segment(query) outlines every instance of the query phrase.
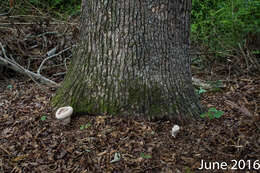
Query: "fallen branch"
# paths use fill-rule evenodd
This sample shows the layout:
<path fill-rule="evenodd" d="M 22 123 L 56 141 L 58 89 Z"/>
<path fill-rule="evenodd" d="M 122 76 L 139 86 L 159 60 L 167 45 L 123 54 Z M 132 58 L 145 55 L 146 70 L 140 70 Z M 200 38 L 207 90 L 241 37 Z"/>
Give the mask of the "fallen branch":
<path fill-rule="evenodd" d="M 16 22 L 12 23 L 0 23 L 0 26 L 6 27 L 16 25 L 35 25 L 35 23 L 31 22 Z M 72 23 L 66 22 L 51 22 L 48 24 L 53 25 L 77 25 L 77 23 L 74 23 L 70 22 Z"/>
<path fill-rule="evenodd" d="M 55 82 L 39 74 L 37 74 L 28 70 L 16 63 L 12 62 L 11 62 L 0 56 L 1 64 L 15 71 L 28 76 L 34 79 L 39 81 L 44 84 L 51 86 L 57 87 L 60 85 Z"/>
<path fill-rule="evenodd" d="M 1 42 L 0 41 L 0 46 L 2 50 L 4 57 L 0 56 L 0 64 L 6 66 L 6 67 L 11 69 L 15 71 L 28 76 L 34 80 L 36 81 L 40 81 L 40 83 L 48 85 L 48 86 L 57 87 L 59 86 L 59 84 L 39 74 L 38 74 L 26 69 L 20 65 L 12 59 L 11 59 L 6 55 L 5 50 Z"/>
<path fill-rule="evenodd" d="M 46 61 L 63 53 L 72 48 L 70 47 L 69 47 L 55 54 L 54 54 L 56 50 L 56 46 L 55 48 L 48 52 L 47 54 L 49 54 L 49 56 L 43 60 L 39 67 L 37 71 L 37 74 L 40 74 L 42 67 Z M 65 62 L 65 68 L 66 66 L 66 60 Z"/>

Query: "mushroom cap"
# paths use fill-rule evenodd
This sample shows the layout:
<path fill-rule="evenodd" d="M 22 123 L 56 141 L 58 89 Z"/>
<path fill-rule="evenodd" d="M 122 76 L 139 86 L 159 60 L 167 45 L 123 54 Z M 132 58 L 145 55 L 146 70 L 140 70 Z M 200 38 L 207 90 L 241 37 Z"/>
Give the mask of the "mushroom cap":
<path fill-rule="evenodd" d="M 179 132 L 180 128 L 178 125 L 174 125 L 171 132 L 173 137 L 176 137 L 177 133 Z"/>
<path fill-rule="evenodd" d="M 73 108 L 70 106 L 65 106 L 67 107 L 62 107 L 57 110 L 55 115 L 57 119 L 63 119 L 67 118 L 71 116 L 73 112 Z"/>
<path fill-rule="evenodd" d="M 177 125 L 174 125 L 172 129 L 174 131 L 179 131 L 180 129 L 181 128 Z"/>

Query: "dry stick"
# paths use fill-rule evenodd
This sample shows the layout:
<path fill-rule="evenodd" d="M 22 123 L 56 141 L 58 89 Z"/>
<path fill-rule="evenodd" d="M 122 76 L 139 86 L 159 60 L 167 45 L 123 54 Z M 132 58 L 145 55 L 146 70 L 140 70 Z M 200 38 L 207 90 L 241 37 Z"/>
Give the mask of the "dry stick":
<path fill-rule="evenodd" d="M 52 75 L 54 76 L 65 75 L 67 73 L 65 72 L 62 72 L 58 73 Z"/>
<path fill-rule="evenodd" d="M 48 35 L 54 34 L 52 35 L 57 34 L 59 33 L 55 31 L 53 32 L 46 32 L 35 36 L 31 36 L 31 35 L 24 37 L 27 38 L 33 38 L 40 37 L 50 34 Z"/>
<path fill-rule="evenodd" d="M 64 59 L 64 65 L 67 72 L 68 70 L 68 66 L 67 68 L 66 60 L 72 57 L 72 55 L 70 55 L 70 56 Z"/>
<path fill-rule="evenodd" d="M 0 145 L 0 148 L 9 155 L 10 155 L 12 154 Z"/>
<path fill-rule="evenodd" d="M 41 69 L 44 63 L 48 60 L 63 53 L 68 50 L 72 48 L 70 47 L 69 47 L 65 49 L 56 54 L 50 56 L 44 59 L 40 65 L 37 71 L 37 74 L 40 74 Z"/>
<path fill-rule="evenodd" d="M 254 64 L 257 68 L 260 68 L 260 63 L 259 65 L 258 61 L 255 56 L 252 56 L 250 52 L 251 52 L 249 49 L 247 52 L 246 50 L 247 54 L 246 56 L 250 58 L 249 59 L 253 65 Z M 247 47 L 247 49 L 248 49 L 248 48 Z M 245 53 L 246 52 L 244 52 L 244 53 Z"/>
<path fill-rule="evenodd" d="M 26 69 L 13 60 L 12 60 L 9 58 L 7 56 L 3 47 L 2 43 L 0 41 L 0 45 L 4 56 L 4 58 L 0 56 L 0 58 L 1 64 L 2 64 L 8 68 L 12 69 L 20 73 L 28 76 L 34 80 L 34 82 L 36 78 L 36 80 L 40 80 L 43 83 L 47 85 L 54 86 L 54 87 L 58 87 L 60 85 L 55 82 L 39 74 L 37 74 Z"/>
<path fill-rule="evenodd" d="M 23 18 L 27 17 L 36 18 L 47 18 L 45 19 L 49 18 L 47 16 L 43 16 L 31 15 L 12 15 L 14 16 L 9 16 L 9 18 L 18 18 L 22 17 Z"/>
<path fill-rule="evenodd" d="M 7 67 L 20 73 L 26 75 L 30 77 L 35 81 L 34 79 L 39 80 L 43 83 L 47 85 L 58 87 L 59 85 L 55 82 L 43 76 L 30 71 L 24 68 L 18 64 L 7 60 L 4 58 L 0 56 L 0 61 L 3 61 L 0 63 Z"/>
<path fill-rule="evenodd" d="M 6 28 L 6 26 L 21 25 L 35 25 L 35 23 L 31 22 L 16 22 L 12 23 L 0 23 L 0 26 L 5 26 Z M 64 25 L 77 25 L 77 23 L 62 22 L 51 22 L 48 24 L 53 25 L 59 25 L 57 24 Z"/>
<path fill-rule="evenodd" d="M 11 13 L 14 8 L 12 7 L 8 12 L 0 14 L 0 16 L 5 16 Z"/>
<path fill-rule="evenodd" d="M 247 68 L 247 73 L 249 70 L 249 63 L 247 58 L 250 58 L 248 57 L 247 57 L 243 49 L 242 48 L 241 44 L 239 43 L 238 45 L 243 56 L 243 57 L 245 60 Z"/>
<path fill-rule="evenodd" d="M 25 1 L 25 3 L 26 3 L 31 6 L 31 7 L 37 11 L 42 15 L 44 16 L 43 12 L 37 8 L 29 2 Z"/>

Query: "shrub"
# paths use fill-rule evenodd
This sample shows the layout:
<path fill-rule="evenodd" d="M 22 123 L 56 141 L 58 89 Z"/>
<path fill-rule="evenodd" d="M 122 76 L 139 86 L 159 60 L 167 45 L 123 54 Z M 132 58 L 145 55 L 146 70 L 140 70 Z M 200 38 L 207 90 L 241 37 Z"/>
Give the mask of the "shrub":
<path fill-rule="evenodd" d="M 72 0 L 68 1 L 64 0 L 47 0 L 43 1 L 39 0 L 29 0 L 30 3 L 34 6 L 40 9 L 41 10 L 46 10 L 46 12 L 50 12 L 52 15 L 53 13 L 59 16 L 62 16 L 57 14 L 60 13 L 63 15 L 72 15 L 76 13 L 80 10 L 80 6 L 81 2 L 80 0 Z"/>
<path fill-rule="evenodd" d="M 193 0 L 193 7 L 191 15 L 192 19 L 192 39 L 193 43 L 197 43 L 206 47 L 211 51 L 218 53 L 223 52 L 219 55 L 225 55 L 232 50 L 237 49 L 242 45 L 242 48 L 246 42 L 250 40 L 252 36 L 260 37 L 260 1 L 258 0 L 197 0 Z"/>

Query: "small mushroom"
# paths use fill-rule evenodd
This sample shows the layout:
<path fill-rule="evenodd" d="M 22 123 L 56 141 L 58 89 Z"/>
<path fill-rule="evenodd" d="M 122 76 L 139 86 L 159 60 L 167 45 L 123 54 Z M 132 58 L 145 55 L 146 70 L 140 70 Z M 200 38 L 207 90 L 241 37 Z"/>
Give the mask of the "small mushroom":
<path fill-rule="evenodd" d="M 56 118 L 61 121 L 62 124 L 65 125 L 69 124 L 71 119 L 71 116 L 73 112 L 73 108 L 70 106 L 65 106 L 67 107 L 62 107 L 57 110 L 56 113 Z"/>
<path fill-rule="evenodd" d="M 173 137 L 176 137 L 177 133 L 179 132 L 180 128 L 178 125 L 174 125 L 172 128 L 172 131 L 171 132 Z"/>

